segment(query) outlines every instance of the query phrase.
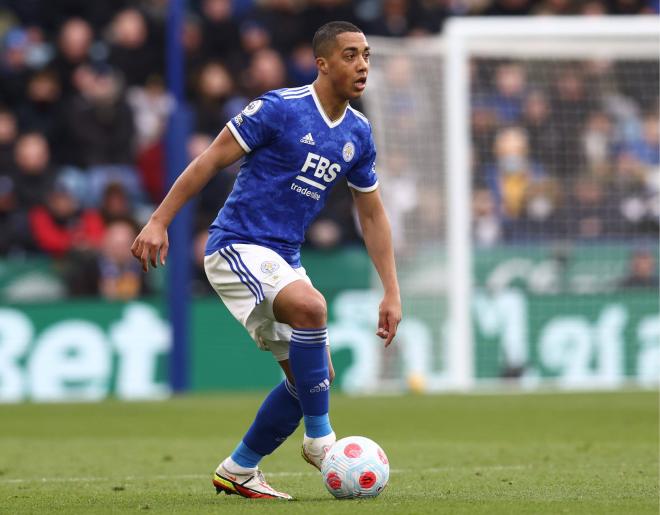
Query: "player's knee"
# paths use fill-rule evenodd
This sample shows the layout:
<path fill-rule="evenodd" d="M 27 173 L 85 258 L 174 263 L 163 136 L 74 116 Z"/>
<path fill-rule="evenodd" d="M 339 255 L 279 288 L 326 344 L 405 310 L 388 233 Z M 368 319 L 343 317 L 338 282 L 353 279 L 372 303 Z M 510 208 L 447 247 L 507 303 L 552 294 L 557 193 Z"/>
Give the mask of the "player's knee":
<path fill-rule="evenodd" d="M 324 327 L 327 322 L 327 307 L 325 301 L 321 295 L 318 295 L 300 300 L 297 304 L 295 312 L 296 312 L 293 327 L 298 328 L 313 328 Z"/>

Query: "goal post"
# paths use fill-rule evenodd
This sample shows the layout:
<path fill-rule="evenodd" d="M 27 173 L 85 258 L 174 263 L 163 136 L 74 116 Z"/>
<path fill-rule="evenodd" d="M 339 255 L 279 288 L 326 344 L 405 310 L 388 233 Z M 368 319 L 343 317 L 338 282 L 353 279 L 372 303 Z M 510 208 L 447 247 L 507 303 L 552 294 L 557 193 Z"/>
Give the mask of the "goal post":
<path fill-rule="evenodd" d="M 660 319 L 657 315 L 657 288 L 622 291 L 625 256 L 642 247 L 658 258 L 657 210 L 652 205 L 660 185 L 660 170 L 653 160 L 630 173 L 629 153 L 649 157 L 643 131 L 653 131 L 653 112 L 657 120 L 660 29 L 656 16 L 616 17 L 454 18 L 448 21 L 442 36 L 416 41 L 369 38 L 373 51 L 370 86 L 365 97 L 365 108 L 374 128 L 384 195 L 393 194 L 397 249 L 404 303 L 413 305 L 406 315 L 431 325 L 434 344 L 424 383 L 429 390 L 469 389 L 490 379 L 517 378 L 521 385 L 534 386 L 549 378 L 573 386 L 618 386 L 624 381 L 660 373 L 647 362 L 660 354 Z M 536 159 L 524 181 L 497 169 L 496 156 L 517 146 L 525 149 L 507 160 Z M 552 111 L 544 127 L 527 129 L 521 119 L 528 104 Z M 477 235 L 472 210 L 495 204 L 482 241 Z M 587 200 L 598 194 L 610 204 L 593 207 L 578 228 L 574 222 L 582 214 L 580 194 Z M 521 98 L 498 98 L 495 84 L 500 80 L 505 88 L 525 90 Z M 552 105 L 553 95 L 580 95 L 580 102 Z M 646 190 L 633 199 L 629 174 Z M 500 281 L 506 275 L 526 283 L 524 289 L 509 288 L 514 281 Z M 476 124 L 490 124 L 487 137 L 475 133 Z M 412 207 L 395 197 L 413 195 Z M 540 213 L 546 216 L 544 223 L 533 217 Z M 557 211 L 547 215 L 552 200 Z M 524 209 L 535 210 L 530 219 Z"/>

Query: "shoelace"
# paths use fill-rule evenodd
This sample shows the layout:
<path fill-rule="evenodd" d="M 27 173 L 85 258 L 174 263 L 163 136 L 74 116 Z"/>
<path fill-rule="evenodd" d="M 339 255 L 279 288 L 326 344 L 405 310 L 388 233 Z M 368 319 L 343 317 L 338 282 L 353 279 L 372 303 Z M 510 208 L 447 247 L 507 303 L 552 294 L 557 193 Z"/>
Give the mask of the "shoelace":
<path fill-rule="evenodd" d="M 274 491 L 266 481 L 264 476 L 262 472 L 258 469 L 255 473 L 254 477 L 256 477 L 259 483 L 263 486 L 269 488 L 269 489 Z"/>

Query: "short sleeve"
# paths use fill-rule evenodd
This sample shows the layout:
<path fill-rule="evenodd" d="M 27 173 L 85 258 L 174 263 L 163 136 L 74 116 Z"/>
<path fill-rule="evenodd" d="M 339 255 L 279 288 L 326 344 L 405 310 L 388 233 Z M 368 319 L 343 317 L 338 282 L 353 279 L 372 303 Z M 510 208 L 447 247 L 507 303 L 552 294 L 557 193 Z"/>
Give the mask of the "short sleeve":
<path fill-rule="evenodd" d="M 366 137 L 366 148 L 362 153 L 359 160 L 352 169 L 347 172 L 347 180 L 349 187 L 361 192 L 370 192 L 375 190 L 378 186 L 378 180 L 376 172 L 376 150 L 371 133 L 370 131 L 367 139 Z"/>
<path fill-rule="evenodd" d="M 284 107 L 280 98 L 273 92 L 268 92 L 249 103 L 245 108 L 227 123 L 228 128 L 244 151 L 248 153 L 277 139 L 284 125 Z"/>

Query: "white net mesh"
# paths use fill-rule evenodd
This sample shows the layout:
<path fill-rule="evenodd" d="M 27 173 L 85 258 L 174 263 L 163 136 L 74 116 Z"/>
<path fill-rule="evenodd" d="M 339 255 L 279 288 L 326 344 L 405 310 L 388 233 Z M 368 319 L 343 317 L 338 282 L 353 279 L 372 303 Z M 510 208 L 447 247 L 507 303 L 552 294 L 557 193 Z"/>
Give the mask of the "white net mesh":
<path fill-rule="evenodd" d="M 660 170 L 658 119 L 659 76 L 657 41 L 655 53 L 647 51 L 646 41 L 639 41 L 636 53 L 633 35 L 621 47 L 611 38 L 594 46 L 563 40 L 558 51 L 552 50 L 551 41 L 536 40 L 538 48 L 526 48 L 520 58 L 510 51 L 498 56 L 491 45 L 482 57 L 476 50 L 471 61 L 471 126 L 475 295 L 478 306 L 475 310 L 476 373 L 478 378 L 519 377 L 530 385 L 548 377 L 570 386 L 617 385 L 628 376 L 644 382 L 650 379 L 647 362 L 660 346 L 657 267 Z M 604 58 L 603 45 L 612 47 Z M 497 318 L 496 328 L 488 317 Z"/>
<path fill-rule="evenodd" d="M 436 43 L 417 44 L 413 41 L 404 41 L 371 37 L 369 41 L 373 50 L 369 86 L 364 98 L 365 108 L 372 124 L 378 152 L 378 172 L 382 186 L 381 190 L 391 223 L 404 308 L 404 321 L 401 327 L 395 352 L 398 356 L 383 364 L 384 379 L 407 380 L 415 388 L 437 376 L 443 370 L 442 325 L 446 309 L 444 251 L 446 229 L 444 207 L 444 153 L 441 143 L 443 135 L 442 96 L 443 89 L 442 56 Z"/>
<path fill-rule="evenodd" d="M 523 384 L 534 385 L 541 379 L 552 379 L 571 386 L 617 385 L 627 377 L 646 384 L 656 382 L 660 369 L 660 318 L 658 314 L 658 223 L 660 212 L 659 93 L 658 36 L 644 38 L 633 33 L 577 41 L 567 37 L 475 37 L 468 45 L 470 77 L 470 145 L 472 187 L 472 218 L 474 370 L 477 379 L 520 378 Z M 417 366 L 431 387 L 441 385 L 445 349 L 441 330 L 446 319 L 445 221 L 455 213 L 445 213 L 443 49 L 440 43 L 369 39 L 374 51 L 370 84 L 365 106 L 376 136 L 384 195 L 395 228 L 396 248 L 406 314 L 430 328 L 434 342 L 427 367 Z M 404 338 L 403 347 L 415 347 Z M 393 369 L 400 375 L 406 365 Z"/>

